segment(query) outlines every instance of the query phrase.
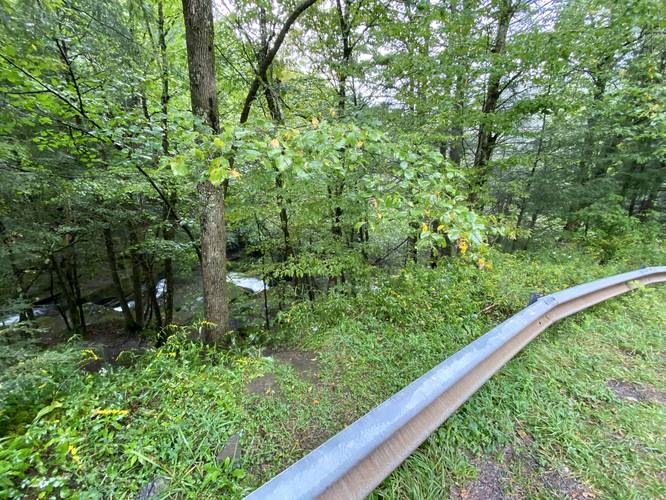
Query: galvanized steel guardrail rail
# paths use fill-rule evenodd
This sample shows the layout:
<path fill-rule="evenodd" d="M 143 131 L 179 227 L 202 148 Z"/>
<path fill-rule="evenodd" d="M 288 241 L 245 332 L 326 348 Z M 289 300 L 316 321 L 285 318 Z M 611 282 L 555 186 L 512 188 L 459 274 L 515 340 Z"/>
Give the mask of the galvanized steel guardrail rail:
<path fill-rule="evenodd" d="M 398 392 L 246 497 L 251 500 L 264 499 L 294 499 L 325 498 L 343 499 L 364 498 L 399 465 L 433 432 L 495 373 L 537 335 L 556 321 L 610 298 L 627 292 L 639 286 L 666 281 L 666 266 L 642 269 L 601 279 L 567 289 L 542 297 L 465 347 Z"/>

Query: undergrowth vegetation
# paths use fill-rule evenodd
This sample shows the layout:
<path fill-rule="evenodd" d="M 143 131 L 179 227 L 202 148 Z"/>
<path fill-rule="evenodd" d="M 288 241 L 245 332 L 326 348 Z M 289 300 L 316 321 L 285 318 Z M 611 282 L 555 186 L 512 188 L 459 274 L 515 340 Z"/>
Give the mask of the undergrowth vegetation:
<path fill-rule="evenodd" d="M 414 266 L 378 277 L 364 287 L 296 305 L 281 315 L 276 335 L 280 348 L 308 354 L 316 364 L 316 373 L 305 373 L 254 346 L 222 351 L 190 340 L 195 326 L 179 328 L 162 348 L 148 350 L 129 366 L 95 365 L 97 354 L 76 340 L 62 347 L 40 350 L 27 339 L 2 347 L 23 354 L 7 362 L 1 374 L 0 419 L 3 434 L 0 451 L 0 490 L 6 496 L 66 497 L 72 494 L 95 498 L 132 496 L 147 485 L 161 484 L 161 494 L 188 497 L 240 497 L 452 353 L 526 305 L 531 293 L 544 294 L 637 266 L 620 259 L 600 266 L 594 255 L 573 247 L 527 255 L 491 253 L 484 269 L 456 260 L 435 270 Z M 542 335 L 478 393 L 378 490 L 379 496 L 432 498 L 449 495 L 452 488 L 474 478 L 473 457 L 512 447 L 529 450 L 532 474 L 516 473 L 508 489 L 520 493 L 554 495 L 538 478 L 546 471 L 566 468 L 591 491 L 622 497 L 630 491 L 642 492 L 642 496 L 659 496 L 664 486 L 655 478 L 663 463 L 664 442 L 658 431 L 666 423 L 663 406 L 652 402 L 619 403 L 607 385 L 609 380 L 628 380 L 664 390 L 666 382 L 658 370 L 666 348 L 661 333 L 666 323 L 664 290 L 648 288 L 599 306 L 562 323 Z M 241 458 L 233 459 L 219 454 L 233 435 L 240 436 Z M 253 381 L 259 382 L 260 391 L 247 390 Z"/>

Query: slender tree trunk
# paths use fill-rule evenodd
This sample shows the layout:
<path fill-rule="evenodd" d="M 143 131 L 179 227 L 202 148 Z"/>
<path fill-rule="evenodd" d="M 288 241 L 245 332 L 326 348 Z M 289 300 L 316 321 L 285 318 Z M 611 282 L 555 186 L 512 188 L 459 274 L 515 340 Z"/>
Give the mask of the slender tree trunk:
<path fill-rule="evenodd" d="M 498 61 L 494 59 L 490 71 L 482 110 L 482 115 L 474 161 L 475 174 L 469 199 L 471 203 L 475 204 L 480 191 L 485 187 L 489 173 L 487 165 L 492 155 L 498 137 L 494 129 L 491 118 L 495 112 L 502 92 L 501 81 L 504 74 Z M 500 57 L 505 53 L 508 31 L 516 6 L 511 4 L 511 0 L 504 0 L 500 8 L 497 31 L 491 54 L 496 58 Z"/>
<path fill-rule="evenodd" d="M 591 180 L 593 164 L 597 155 L 596 137 L 598 132 L 596 128 L 598 122 L 598 118 L 597 114 L 601 112 L 600 108 L 606 89 L 608 82 L 608 76 L 605 74 L 612 59 L 612 56 L 606 56 L 598 62 L 592 76 L 594 81 L 593 100 L 594 106 L 587 120 L 587 130 L 582 145 L 577 175 L 575 181 L 576 187 L 584 186 Z M 583 199 L 579 196 L 575 196 L 573 201 L 569 207 L 569 215 L 564 227 L 564 231 L 573 231 L 580 227 L 580 222 L 577 218 L 577 212 L 592 203 L 589 200 Z"/>
<path fill-rule="evenodd" d="M 533 234 L 534 227 L 535 228 L 539 213 L 539 211 L 535 210 L 532 214 L 528 227 L 530 231 L 530 236 L 526 239 L 524 244 L 523 247 L 524 250 L 527 250 L 528 246 L 532 240 Z"/>
<path fill-rule="evenodd" d="M 166 40 L 166 33 L 163 8 L 163 0 L 158 1 L 158 31 L 161 65 L 161 81 L 162 85 L 161 100 L 161 107 L 162 117 L 161 121 L 162 137 L 162 151 L 164 156 L 169 156 L 168 105 L 170 99 L 169 88 L 169 69 Z M 166 325 L 173 323 L 175 284 L 173 258 L 169 256 L 164 259 L 164 269 L 166 288 L 164 296 L 164 320 Z M 170 242 L 175 239 L 177 224 L 174 212 L 171 208 L 177 204 L 177 197 L 174 183 L 168 182 L 166 191 L 170 201 L 169 205 L 165 206 L 165 224 L 163 236 L 165 241 Z"/>
<path fill-rule="evenodd" d="M 28 300 L 28 290 L 31 285 L 25 286 L 23 277 L 24 273 L 16 266 L 16 257 L 13 248 L 12 249 L 11 236 L 7 232 L 5 225 L 0 220 L 0 235 L 4 236 L 2 240 L 6 248 L 9 263 L 18 293 L 19 299 L 24 300 Z M 34 320 L 34 312 L 31 303 L 20 315 L 22 320 Z"/>
<path fill-rule="evenodd" d="M 57 309 L 66 327 L 67 331 L 72 331 L 72 327 L 65 310 L 61 307 L 60 302 L 56 297 L 55 291 L 54 280 L 54 274 L 56 274 L 56 268 L 57 264 L 52 255 L 50 258 L 51 263 L 50 274 L 50 287 L 49 289 L 51 297 L 54 297 Z"/>
<path fill-rule="evenodd" d="M 165 325 L 168 325 L 173 323 L 173 322 L 175 287 L 175 277 L 173 260 L 170 256 L 164 259 L 165 290 L 164 297 Z M 170 212 L 167 207 L 168 214 L 166 218 L 167 220 L 164 232 L 164 241 L 173 241 L 175 238 L 175 230 L 173 218 L 170 216 Z"/>
<path fill-rule="evenodd" d="M 129 228 L 130 249 L 129 254 L 131 267 L 132 283 L 135 305 L 134 309 L 135 321 L 139 330 L 143 329 L 145 321 L 144 320 L 145 309 L 144 304 L 144 295 L 142 285 L 142 281 L 141 258 L 138 252 L 139 239 L 134 225 L 130 223 Z"/>
<path fill-rule="evenodd" d="M 542 116 L 542 123 L 534 160 L 528 177 L 528 181 L 523 195 L 520 200 L 519 205 L 520 206 L 516 224 L 517 229 L 521 228 L 528 202 L 537 167 L 540 160 L 543 147 L 547 117 L 545 113 Z M 515 249 L 517 239 L 511 241 L 511 252 Z"/>
<path fill-rule="evenodd" d="M 456 121 L 452 129 L 452 137 L 449 150 L 449 158 L 451 162 L 458 166 L 461 165 L 463 150 L 462 152 L 463 140 L 463 129 L 462 124 L 464 104 L 464 76 L 460 73 L 456 76 L 455 89 L 455 107 L 456 111 L 455 116 Z"/>
<path fill-rule="evenodd" d="M 125 329 L 129 332 L 136 332 L 138 329 L 129 306 L 126 300 L 118 270 L 116 252 L 114 247 L 113 238 L 110 228 L 105 228 L 103 232 L 108 262 L 116 295 L 122 311 L 125 322 Z"/>
<path fill-rule="evenodd" d="M 58 265 L 54 258 L 53 262 L 56 266 L 56 272 L 61 284 L 61 287 L 67 298 L 67 305 L 73 330 L 81 333 L 85 335 L 86 331 L 85 315 L 82 306 L 81 294 L 78 277 L 78 266 L 76 250 L 74 246 L 76 238 L 74 232 L 67 232 L 64 237 L 64 247 L 60 264 Z M 65 220 L 66 224 L 74 225 L 70 204 L 67 201 L 64 207 Z"/>
<path fill-rule="evenodd" d="M 147 298 L 149 302 L 152 312 L 155 316 L 155 324 L 157 328 L 161 328 L 163 324 L 160 305 L 156 295 L 156 282 L 153 273 L 152 267 L 145 258 L 141 260 L 144 273 L 144 282 L 147 294 Z"/>
<path fill-rule="evenodd" d="M 69 257 L 63 257 L 59 263 L 55 256 L 51 256 L 51 263 L 60 287 L 61 292 L 65 299 L 66 313 L 66 321 L 69 330 L 78 333 L 84 333 L 83 327 L 80 316 L 75 292 L 71 282 L 71 266 L 67 261 Z"/>
<path fill-rule="evenodd" d="M 293 255 L 293 248 L 291 244 L 289 229 L 289 217 L 283 193 L 284 187 L 284 179 L 282 174 L 274 164 L 274 169 L 276 173 L 275 182 L 277 190 L 276 201 L 279 208 L 280 227 L 283 235 L 284 249 L 284 261 Z M 279 101 L 279 85 L 272 79 L 267 67 L 267 71 L 260 77 L 264 85 L 264 94 L 272 121 L 277 125 L 283 125 L 283 118 Z M 259 53 L 259 66 L 264 67 L 269 51 L 269 38 L 265 8 L 260 8 L 260 21 L 261 45 Z"/>
<path fill-rule="evenodd" d="M 207 323 L 204 334 L 204 340 L 210 343 L 221 343 L 225 342 L 228 325 L 228 301 L 226 281 L 226 242 L 224 185 L 214 186 L 208 181 L 204 181 L 198 187 L 201 209 L 202 243 L 202 270 L 204 301 L 204 316 Z M 183 0 L 183 6 L 192 110 L 215 133 L 219 132 L 218 102 L 216 88 L 214 52 L 214 34 L 212 0 Z"/>

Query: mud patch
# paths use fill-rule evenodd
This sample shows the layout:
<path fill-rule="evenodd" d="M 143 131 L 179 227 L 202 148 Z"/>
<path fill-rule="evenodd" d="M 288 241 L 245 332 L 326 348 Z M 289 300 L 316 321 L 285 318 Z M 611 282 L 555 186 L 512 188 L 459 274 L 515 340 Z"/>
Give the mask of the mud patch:
<path fill-rule="evenodd" d="M 647 446 L 635 436 L 628 435 L 617 432 L 611 432 L 608 437 L 620 445 L 631 448 L 633 451 L 644 454 L 653 455 L 660 455 L 660 450 L 653 448 Z M 664 472 L 665 476 L 666 479 L 666 472 Z"/>
<path fill-rule="evenodd" d="M 544 487 L 553 492 L 559 497 L 570 498 L 594 498 L 594 495 L 583 485 L 574 478 L 568 468 L 566 467 L 560 470 L 553 470 L 544 472 L 541 476 L 541 481 Z"/>
<path fill-rule="evenodd" d="M 504 466 L 490 461 L 480 460 L 473 460 L 478 472 L 477 478 L 466 485 L 462 488 L 456 488 L 451 491 L 451 496 L 453 499 L 466 500 L 499 500 L 508 498 L 504 492 L 507 485 L 507 471 Z"/>
<path fill-rule="evenodd" d="M 666 405 L 666 394 L 653 387 L 636 383 L 617 380 L 609 380 L 607 383 L 608 388 L 617 396 L 622 399 L 631 402 L 657 402 Z"/>
<path fill-rule="evenodd" d="M 647 359 L 647 355 L 643 352 L 633 347 L 629 346 L 619 346 L 617 350 L 624 356 L 631 358 L 637 357 L 643 359 L 643 360 Z"/>
<path fill-rule="evenodd" d="M 274 360 L 291 365 L 298 375 L 307 380 L 314 382 L 318 382 L 318 375 L 320 368 L 320 364 L 315 353 L 297 350 L 277 350 L 267 349 L 264 353 L 265 356 L 272 357 Z"/>
<path fill-rule="evenodd" d="M 557 470 L 544 470 L 540 467 L 533 450 L 534 438 L 520 427 L 517 431 L 521 443 L 516 447 L 508 446 L 503 449 L 500 461 L 495 460 L 484 457 L 471 459 L 471 463 L 476 467 L 478 475 L 476 479 L 463 486 L 451 490 L 451 498 L 462 500 L 482 500 L 489 499 L 493 500 L 540 497 L 544 495 L 557 498 L 595 498 L 594 492 L 574 477 L 569 469 L 565 467 Z"/>
<path fill-rule="evenodd" d="M 129 335 L 118 329 L 118 324 L 111 322 L 89 326 L 89 332 L 83 340 L 85 348 L 92 350 L 96 354 L 97 358 L 89 361 L 81 368 L 85 371 L 92 372 L 98 372 L 105 364 L 124 366 L 131 366 L 136 358 L 142 354 L 149 346 L 152 343 L 147 339 L 138 335 Z"/>
<path fill-rule="evenodd" d="M 296 436 L 295 443 L 298 446 L 306 452 L 309 452 L 325 442 L 331 436 L 330 432 L 316 426 L 310 426 L 298 432 L 293 432 L 294 436 Z"/>
<path fill-rule="evenodd" d="M 272 396 L 278 394 L 279 390 L 277 383 L 273 374 L 267 374 L 254 379 L 247 384 L 245 388 L 248 393 L 251 394 L 267 396 Z"/>

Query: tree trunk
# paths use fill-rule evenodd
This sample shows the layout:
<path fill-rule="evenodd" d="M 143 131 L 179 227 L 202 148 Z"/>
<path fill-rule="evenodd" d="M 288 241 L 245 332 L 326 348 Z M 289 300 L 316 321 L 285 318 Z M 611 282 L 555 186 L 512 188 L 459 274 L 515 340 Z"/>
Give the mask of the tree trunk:
<path fill-rule="evenodd" d="M 164 156 L 169 156 L 168 109 L 168 105 L 170 97 L 169 90 L 169 72 L 163 6 L 163 0 L 158 1 L 158 24 L 159 44 L 161 60 L 161 78 L 162 82 L 161 103 L 162 118 L 161 122 L 162 136 L 162 151 Z M 175 285 L 173 259 L 169 256 L 164 259 L 164 270 L 166 287 L 164 297 L 164 320 L 166 325 L 173 323 Z M 165 208 L 165 224 L 163 236 L 165 241 L 170 242 L 175 239 L 177 221 L 173 209 L 177 202 L 177 197 L 175 187 L 171 182 L 167 182 L 167 196 L 170 202 Z"/>
<path fill-rule="evenodd" d="M 533 183 L 537 167 L 540 160 L 543 147 L 547 119 L 547 115 L 543 113 L 542 118 L 542 123 L 535 156 L 524 193 L 520 200 L 519 205 L 520 206 L 516 224 L 516 228 L 519 229 L 522 225 L 523 220 L 530 195 L 531 188 Z M 511 241 L 510 251 L 514 251 L 516 246 L 517 238 Z"/>
<path fill-rule="evenodd" d="M 216 83 L 214 53 L 214 36 L 212 0 L 183 0 L 183 9 L 185 25 L 188 66 L 192 110 L 216 134 L 219 130 L 219 124 L 218 103 L 216 91 Z"/>
<path fill-rule="evenodd" d="M 122 311 L 125 322 L 125 329 L 129 332 L 136 332 L 138 328 L 126 299 L 122 286 L 121 280 L 118 271 L 116 251 L 115 251 L 112 234 L 110 229 L 106 228 L 103 231 L 108 262 L 111 273 L 114 289 Z"/>
<path fill-rule="evenodd" d="M 71 324 L 74 331 L 85 335 L 86 331 L 85 315 L 82 306 L 81 293 L 78 278 L 78 267 L 76 250 L 74 246 L 76 238 L 75 233 L 71 232 L 66 232 L 64 239 L 64 246 L 62 259 L 59 265 L 53 259 L 53 262 L 56 266 L 56 270 L 63 292 L 66 295 Z M 74 225 L 70 203 L 67 201 L 64 208 L 65 218 L 65 223 L 69 225 Z"/>
<path fill-rule="evenodd" d="M 449 150 L 449 160 L 457 166 L 461 165 L 463 150 L 463 135 L 464 131 L 462 125 L 464 105 L 464 80 L 463 76 L 460 72 L 456 77 L 455 88 L 455 107 L 456 111 L 454 116 L 456 121 L 452 129 L 452 137 Z"/>
<path fill-rule="evenodd" d="M 226 276 L 226 241 L 224 203 L 224 192 L 208 182 L 199 184 L 199 190 L 201 203 L 202 249 L 203 260 L 202 273 L 204 288 L 204 318 L 213 324 L 206 327 L 204 341 L 211 343 L 222 343 L 225 339 L 228 321 L 228 310 Z"/>
<path fill-rule="evenodd" d="M 161 328 L 163 324 L 160 305 L 156 295 L 156 284 L 151 265 L 143 257 L 142 262 L 144 274 L 144 283 L 150 308 L 155 317 L 155 324 L 157 328 Z"/>
<path fill-rule="evenodd" d="M 478 196 L 487 183 L 488 169 L 487 165 L 492 155 L 498 136 L 494 131 L 494 127 L 490 118 L 496 112 L 499 99 L 502 93 L 501 82 L 504 73 L 499 66 L 498 61 L 494 60 L 490 70 L 484 102 L 482 108 L 482 115 L 474 161 L 475 174 L 476 178 L 472 182 L 472 188 L 469 197 L 469 201 L 474 204 Z M 496 58 L 505 53 L 507 35 L 512 18 L 515 12 L 515 7 L 509 0 L 502 2 L 498 23 L 497 31 L 491 54 Z"/>
<path fill-rule="evenodd" d="M 15 260 L 15 254 L 12 245 L 12 239 L 7 230 L 4 224 L 0 220 L 0 235 L 4 235 L 2 240 L 6 248 L 9 264 L 14 278 L 19 299 L 28 301 L 28 289 L 32 286 L 29 283 L 26 288 L 23 278 L 24 274 L 17 266 Z M 34 312 L 31 303 L 20 315 L 21 321 L 26 320 L 34 320 Z"/>
<path fill-rule="evenodd" d="M 226 282 L 226 234 L 224 210 L 224 185 L 214 186 L 208 181 L 204 181 L 198 186 L 201 208 L 202 242 L 202 269 L 204 300 L 204 316 L 207 323 L 204 334 L 204 341 L 211 343 L 221 343 L 225 340 L 228 324 L 228 302 Z M 213 17 L 212 0 L 183 0 L 183 6 L 192 110 L 215 133 L 219 132 L 219 121 L 215 74 Z"/>
<path fill-rule="evenodd" d="M 138 246 L 139 242 L 135 227 L 131 223 L 129 227 L 130 250 L 129 252 L 131 265 L 133 293 L 135 302 L 134 315 L 135 313 L 135 322 L 139 330 L 142 330 L 144 326 L 144 315 L 145 309 L 143 300 L 144 296 L 142 285 L 141 258 L 138 253 Z"/>

